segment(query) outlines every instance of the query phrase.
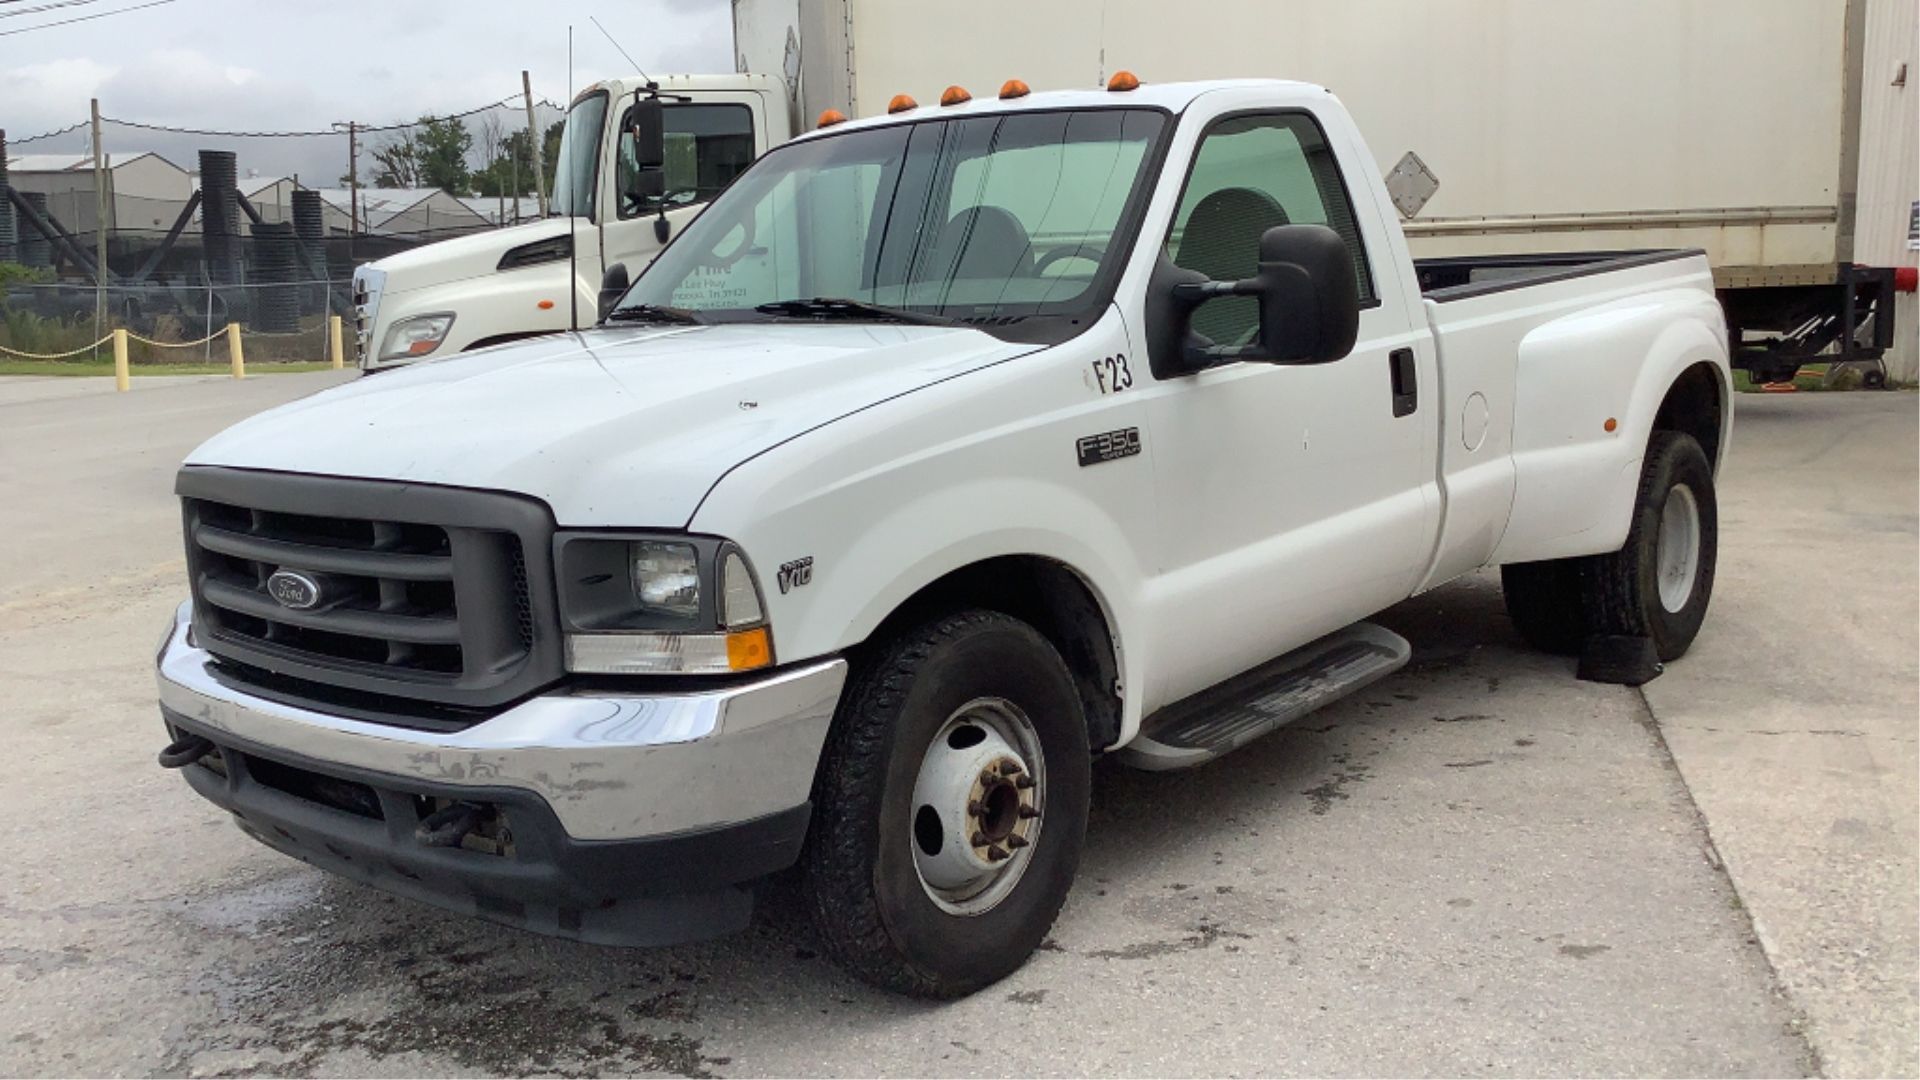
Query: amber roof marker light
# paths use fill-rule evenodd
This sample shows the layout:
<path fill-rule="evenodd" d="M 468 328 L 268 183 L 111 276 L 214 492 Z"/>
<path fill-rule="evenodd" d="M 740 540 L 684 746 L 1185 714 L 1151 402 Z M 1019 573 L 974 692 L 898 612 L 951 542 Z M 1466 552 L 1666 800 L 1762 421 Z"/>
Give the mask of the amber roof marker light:
<path fill-rule="evenodd" d="M 1031 92 L 1029 86 L 1024 81 L 1017 79 L 1008 79 L 1001 87 L 998 94 L 999 99 L 1007 100 L 1025 97 Z"/>
<path fill-rule="evenodd" d="M 817 128 L 825 128 L 846 122 L 848 118 L 846 114 L 836 109 L 829 108 L 820 113 L 816 124 Z"/>
<path fill-rule="evenodd" d="M 957 85 L 950 85 L 941 95 L 940 102 L 941 106 L 950 106 L 962 104 L 972 100 L 971 95 L 966 89 Z"/>
<path fill-rule="evenodd" d="M 1139 78 L 1131 72 L 1126 70 L 1120 70 L 1115 72 L 1108 82 L 1107 90 L 1111 92 L 1125 92 L 1137 89 L 1141 84 Z"/>
<path fill-rule="evenodd" d="M 894 96 L 889 103 L 887 111 L 890 115 L 918 108 L 917 103 L 910 95 L 902 93 Z"/>

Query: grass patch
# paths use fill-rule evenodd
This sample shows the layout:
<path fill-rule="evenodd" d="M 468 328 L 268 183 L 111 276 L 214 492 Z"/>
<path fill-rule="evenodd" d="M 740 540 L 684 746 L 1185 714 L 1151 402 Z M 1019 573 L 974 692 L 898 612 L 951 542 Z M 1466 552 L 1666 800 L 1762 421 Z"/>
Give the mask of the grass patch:
<path fill-rule="evenodd" d="M 114 376 L 114 364 L 110 361 L 43 361 L 0 358 L 0 376 Z M 229 363 L 181 363 L 133 365 L 130 370 L 133 378 L 168 375 L 228 375 L 231 369 Z M 264 362 L 249 362 L 246 366 L 247 375 L 294 373 L 330 370 L 332 364 L 324 362 Z"/>
<path fill-rule="evenodd" d="M 1824 363 L 1804 365 L 1792 380 L 1794 386 L 1800 391 L 1818 391 L 1828 389 L 1824 382 L 1828 366 Z M 1761 392 L 1761 386 L 1753 380 L 1747 371 L 1736 368 L 1733 372 L 1733 385 L 1736 392 Z"/>

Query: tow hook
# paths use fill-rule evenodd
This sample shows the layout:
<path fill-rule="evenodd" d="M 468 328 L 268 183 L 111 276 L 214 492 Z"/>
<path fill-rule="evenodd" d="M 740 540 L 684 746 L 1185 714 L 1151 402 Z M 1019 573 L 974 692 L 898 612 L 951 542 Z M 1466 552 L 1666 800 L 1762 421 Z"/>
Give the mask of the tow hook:
<path fill-rule="evenodd" d="M 478 827 L 484 810 L 481 806 L 464 802 L 453 802 L 419 822 L 414 832 L 417 841 L 430 847 L 458 847 L 464 838 Z"/>
<path fill-rule="evenodd" d="M 183 734 L 156 755 L 158 763 L 162 768 L 173 769 L 183 768 L 200 760 L 215 749 L 215 744 L 202 736 L 194 734 Z"/>

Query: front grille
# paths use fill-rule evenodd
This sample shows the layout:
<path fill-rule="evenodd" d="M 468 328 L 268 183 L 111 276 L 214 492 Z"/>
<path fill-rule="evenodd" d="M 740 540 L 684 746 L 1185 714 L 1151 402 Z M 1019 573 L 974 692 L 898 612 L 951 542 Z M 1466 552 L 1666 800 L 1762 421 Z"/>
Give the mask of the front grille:
<path fill-rule="evenodd" d="M 497 705 L 538 689 L 559 676 L 558 635 L 550 589 L 534 585 L 552 580 L 548 556 L 552 525 L 541 504 L 493 493 L 223 469 L 186 469 L 179 475 L 197 628 L 207 650 L 232 663 L 231 674 L 264 673 L 282 696 L 289 685 L 313 687 L 311 697 L 363 706 L 366 695 L 383 695 L 471 708 Z"/>
<path fill-rule="evenodd" d="M 353 282 L 354 336 L 357 363 L 363 365 L 369 360 L 373 345 L 371 338 L 376 322 L 383 284 L 384 275 L 366 268 L 355 271 Z"/>

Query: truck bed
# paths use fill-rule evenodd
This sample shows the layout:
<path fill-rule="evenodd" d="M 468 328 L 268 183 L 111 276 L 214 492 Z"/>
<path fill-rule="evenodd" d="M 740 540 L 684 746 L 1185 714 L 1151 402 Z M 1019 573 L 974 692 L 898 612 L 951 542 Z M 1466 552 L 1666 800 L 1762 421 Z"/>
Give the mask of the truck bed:
<path fill-rule="evenodd" d="M 1648 249 L 1642 250 L 1592 251 L 1500 255 L 1439 257 L 1414 260 L 1417 278 L 1424 297 L 1440 303 L 1675 260 L 1705 254 L 1700 249 Z"/>

